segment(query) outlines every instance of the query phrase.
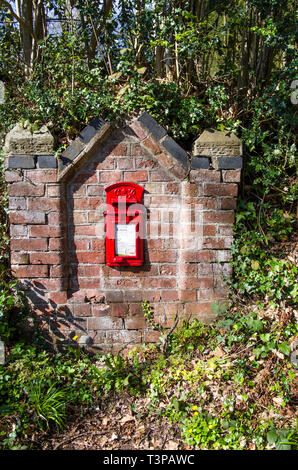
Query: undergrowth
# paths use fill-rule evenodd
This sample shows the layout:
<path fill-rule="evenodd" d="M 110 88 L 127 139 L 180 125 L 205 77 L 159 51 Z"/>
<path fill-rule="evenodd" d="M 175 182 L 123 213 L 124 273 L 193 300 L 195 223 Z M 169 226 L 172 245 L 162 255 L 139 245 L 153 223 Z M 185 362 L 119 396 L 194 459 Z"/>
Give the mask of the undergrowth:
<path fill-rule="evenodd" d="M 67 353 L 52 354 L 32 346 L 18 344 L 11 350 L 6 365 L 0 366 L 0 432 L 2 449 L 34 449 L 37 445 L 33 435 L 38 435 L 41 442 L 54 432 L 63 432 L 71 421 L 74 413 L 83 415 L 105 401 L 126 392 L 133 396 L 145 396 L 149 398 L 149 412 L 157 416 L 166 416 L 169 420 L 178 424 L 185 443 L 191 449 L 295 449 L 297 445 L 297 429 L 294 410 L 295 378 L 295 361 L 291 346 L 297 345 L 297 326 L 291 308 L 287 313 L 272 309 L 258 309 L 252 312 L 220 308 L 218 320 L 209 325 L 196 321 L 182 321 L 169 337 L 164 351 L 161 343 L 140 347 L 133 350 L 126 357 L 110 355 L 91 357 L 83 351 L 70 349 Z"/>

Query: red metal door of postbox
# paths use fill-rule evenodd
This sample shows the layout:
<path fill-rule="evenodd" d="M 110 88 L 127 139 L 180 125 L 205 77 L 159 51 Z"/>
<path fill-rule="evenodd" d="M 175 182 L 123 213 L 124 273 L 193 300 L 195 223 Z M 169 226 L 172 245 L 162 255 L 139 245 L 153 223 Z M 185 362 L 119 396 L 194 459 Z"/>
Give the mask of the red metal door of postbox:
<path fill-rule="evenodd" d="M 144 190 L 141 186 L 130 182 L 124 182 L 122 183 L 116 183 L 109 186 L 105 189 L 106 195 L 107 211 L 105 212 L 106 220 L 106 263 L 110 266 L 142 266 L 144 259 L 144 219 L 145 211 L 142 202 L 142 198 Z"/>

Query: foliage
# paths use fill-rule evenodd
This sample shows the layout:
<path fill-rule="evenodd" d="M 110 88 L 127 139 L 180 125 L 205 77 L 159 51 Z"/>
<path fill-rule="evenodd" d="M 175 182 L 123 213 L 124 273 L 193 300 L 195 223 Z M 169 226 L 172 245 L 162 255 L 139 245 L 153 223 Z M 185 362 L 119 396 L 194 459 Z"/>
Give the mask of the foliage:
<path fill-rule="evenodd" d="M 185 321 L 166 337 L 167 356 L 157 346 L 148 346 L 132 352 L 130 358 L 108 355 L 92 359 L 79 349 L 55 355 L 18 342 L 18 327 L 27 312 L 20 291 L 9 275 L 7 195 L 3 177 L 3 155 L 1 159 L 0 197 L 0 337 L 11 345 L 7 364 L 0 367 L 0 432 L 3 438 L 1 448 L 18 449 L 35 446 L 30 437 L 36 432 L 44 436 L 67 424 L 74 409 L 81 413 L 116 393 L 148 394 L 152 413 L 164 415 L 178 424 L 186 443 L 193 448 L 216 449 L 280 449 L 297 448 L 297 430 L 293 421 L 292 404 L 295 366 L 290 362 L 291 346 L 297 335 L 292 309 L 297 301 L 297 268 L 293 253 L 297 191 L 295 131 L 297 120 L 291 85 L 296 78 L 297 65 L 295 45 L 295 3 L 289 0 L 247 1 L 237 0 L 185 2 L 171 1 L 101 1 L 95 0 L 72 2 L 50 0 L 39 2 L 20 1 L 23 16 L 31 12 L 36 21 L 31 31 L 18 21 L 5 1 L 0 2 L 0 79 L 5 85 L 5 102 L 0 105 L 0 140 L 19 121 L 32 129 L 47 124 L 56 139 L 57 154 L 92 117 L 99 114 L 106 120 L 122 120 L 146 109 L 188 151 L 199 132 L 208 127 L 236 133 L 244 143 L 244 170 L 237 210 L 232 262 L 234 276 L 230 283 L 235 300 L 248 303 L 246 308 L 217 309 L 221 319 L 210 325 Z M 149 326 L 164 332 L 155 321 L 149 304 L 145 301 L 142 308 Z M 47 14 L 47 28 L 40 28 L 39 20 L 45 24 Z M 249 303 L 252 297 L 259 309 Z"/>

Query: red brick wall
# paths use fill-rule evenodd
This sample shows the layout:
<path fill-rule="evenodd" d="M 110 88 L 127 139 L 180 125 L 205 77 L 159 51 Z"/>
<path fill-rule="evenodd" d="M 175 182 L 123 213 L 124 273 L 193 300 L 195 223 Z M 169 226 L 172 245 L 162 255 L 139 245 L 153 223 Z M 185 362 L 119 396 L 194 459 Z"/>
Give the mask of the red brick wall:
<path fill-rule="evenodd" d="M 25 286 L 41 324 L 45 327 L 49 340 L 62 343 L 76 335 L 88 335 L 99 352 L 118 351 L 126 345 L 155 341 L 159 335 L 146 324 L 141 307 L 142 300 L 148 300 L 154 311 L 156 320 L 166 327 L 171 327 L 176 313 L 182 318 L 190 315 L 208 323 L 213 319 L 212 302 L 223 302 L 227 296 L 224 278 L 230 275 L 229 258 L 240 170 L 193 169 L 188 172 L 173 163 L 171 156 L 161 150 L 159 146 L 137 122 L 122 131 L 114 132 L 75 175 L 61 183 L 57 181 L 57 169 L 9 169 L 6 173 L 10 210 L 11 264 L 13 273 Z M 110 267 L 105 264 L 105 231 L 104 227 L 105 189 L 110 183 L 132 180 L 145 188 L 144 205 L 147 210 L 145 253 L 145 264 L 141 267 Z"/>

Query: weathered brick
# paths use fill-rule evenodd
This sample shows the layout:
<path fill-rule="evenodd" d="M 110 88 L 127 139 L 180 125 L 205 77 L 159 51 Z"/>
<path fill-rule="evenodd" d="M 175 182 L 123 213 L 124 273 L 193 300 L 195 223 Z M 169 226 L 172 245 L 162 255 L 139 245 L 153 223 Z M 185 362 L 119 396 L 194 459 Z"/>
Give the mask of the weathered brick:
<path fill-rule="evenodd" d="M 190 181 L 193 182 L 204 182 L 202 183 L 209 182 L 220 183 L 220 178 L 221 176 L 220 171 L 214 170 L 202 169 L 198 169 L 196 170 L 192 170 L 190 173 Z"/>
<path fill-rule="evenodd" d="M 241 179 L 241 170 L 239 169 L 237 170 L 222 170 L 222 174 L 223 182 L 227 182 L 228 183 L 230 182 L 235 183 L 239 183 Z"/>
<path fill-rule="evenodd" d="M 172 179 L 172 178 L 167 170 L 162 168 L 158 168 L 153 171 L 150 172 L 150 180 L 153 182 L 158 182 L 171 181 Z"/>
<path fill-rule="evenodd" d="M 32 211 L 41 210 L 39 211 L 59 210 L 61 202 L 61 200 L 57 198 L 28 198 L 28 210 Z"/>
<path fill-rule="evenodd" d="M 45 190 L 45 186 L 42 184 L 32 184 L 28 182 L 15 182 L 17 183 L 10 184 L 8 187 L 8 195 L 11 196 L 44 196 Z"/>
<path fill-rule="evenodd" d="M 36 211 L 11 211 L 9 215 L 10 221 L 13 224 L 45 224 L 45 214 L 44 212 Z"/>
<path fill-rule="evenodd" d="M 129 314 L 129 305 L 126 303 L 114 303 L 110 305 L 110 313 L 112 317 L 124 318 L 125 317 Z"/>
<path fill-rule="evenodd" d="M 29 236 L 33 238 L 46 237 L 56 238 L 57 237 L 61 237 L 62 233 L 61 227 L 57 226 L 39 225 L 32 225 L 34 226 L 29 226 Z"/>
<path fill-rule="evenodd" d="M 76 184 L 80 183 L 83 184 L 89 184 L 96 183 L 98 182 L 97 173 L 95 172 L 82 172 L 76 176 L 74 180 L 74 183 Z"/>
<path fill-rule="evenodd" d="M 57 170 L 51 169 L 37 169 L 33 170 L 29 170 L 27 171 L 25 176 L 29 179 L 30 182 L 38 184 L 39 183 L 55 183 L 57 179 Z"/>
<path fill-rule="evenodd" d="M 204 223 L 209 223 L 211 222 L 225 224 L 233 224 L 235 215 L 234 216 L 234 211 L 216 211 L 212 212 L 204 212 L 203 215 L 203 219 Z"/>
<path fill-rule="evenodd" d="M 10 247 L 12 251 L 46 251 L 47 249 L 47 239 L 45 238 L 43 239 L 12 239 L 10 242 Z"/>
<path fill-rule="evenodd" d="M 54 302 L 54 304 L 66 304 L 68 299 L 68 296 L 66 291 L 59 291 L 57 292 L 52 292 L 49 294 L 49 298 L 51 302 Z"/>
<path fill-rule="evenodd" d="M 83 304 L 80 304 L 74 305 L 74 315 L 80 317 L 90 317 L 91 315 L 91 304 L 87 303 Z"/>
<path fill-rule="evenodd" d="M 148 134 L 148 130 L 146 128 L 146 130 L 140 125 L 138 121 L 134 121 L 130 124 L 130 128 L 135 135 L 141 140 L 145 139 L 146 138 Z"/>
<path fill-rule="evenodd" d="M 138 170 L 131 172 L 132 171 L 128 171 L 124 173 L 124 180 L 127 181 L 137 182 L 148 181 L 148 172 L 145 170 Z"/>
<path fill-rule="evenodd" d="M 135 316 L 133 317 L 129 317 L 125 318 L 124 322 L 125 324 L 125 328 L 129 330 L 135 330 L 144 329 L 146 325 L 146 322 L 144 317 L 140 316 Z"/>
<path fill-rule="evenodd" d="M 115 182 L 121 181 L 121 172 L 119 171 L 107 171 L 105 172 L 101 172 L 99 176 L 101 184 L 102 183 L 111 183 L 111 184 Z M 95 195 L 97 195 L 96 193 Z"/>
<path fill-rule="evenodd" d="M 237 202 L 236 198 L 232 198 L 234 197 L 230 198 L 222 198 L 218 200 L 219 206 L 220 209 L 225 210 L 232 210 L 236 209 Z"/>
<path fill-rule="evenodd" d="M 35 264 L 43 264 L 56 265 L 61 263 L 62 257 L 62 253 L 49 253 L 51 252 L 46 253 L 42 253 L 38 252 L 40 253 L 30 253 L 30 263 L 34 265 Z"/>
<path fill-rule="evenodd" d="M 35 278 L 41 278 L 48 277 L 48 266 L 27 265 L 25 266 L 16 266 L 12 265 L 11 267 L 13 276 L 17 278 L 22 278 L 26 279 Z"/>
<path fill-rule="evenodd" d="M 10 237 L 13 238 L 27 238 L 28 233 L 28 229 L 27 225 L 14 225 L 10 224 Z"/>
<path fill-rule="evenodd" d="M 112 343 L 117 343 L 117 342 L 126 344 L 133 343 L 139 343 L 141 340 L 141 333 L 140 331 L 130 330 L 116 330 L 116 328 L 112 329 L 117 331 L 107 331 L 107 342 Z"/>
<path fill-rule="evenodd" d="M 206 196 L 237 196 L 238 190 L 238 186 L 237 184 L 229 183 L 211 184 L 213 183 L 204 183 L 203 188 L 203 194 Z"/>
<path fill-rule="evenodd" d="M 122 322 L 121 318 L 117 318 L 108 316 L 104 317 L 92 317 L 88 318 L 88 329 L 91 330 L 121 330 L 122 328 Z"/>
<path fill-rule="evenodd" d="M 12 182 L 16 182 L 23 181 L 23 176 L 21 172 L 16 170 L 6 170 L 5 173 L 5 181 L 9 183 Z"/>
<path fill-rule="evenodd" d="M 134 168 L 134 160 L 131 158 L 119 158 L 117 161 L 117 169 L 120 170 L 129 170 Z"/>
<path fill-rule="evenodd" d="M 13 252 L 11 255 L 11 264 L 15 265 L 19 264 L 20 265 L 28 265 L 30 260 L 29 259 L 29 254 L 27 253 Z"/>

